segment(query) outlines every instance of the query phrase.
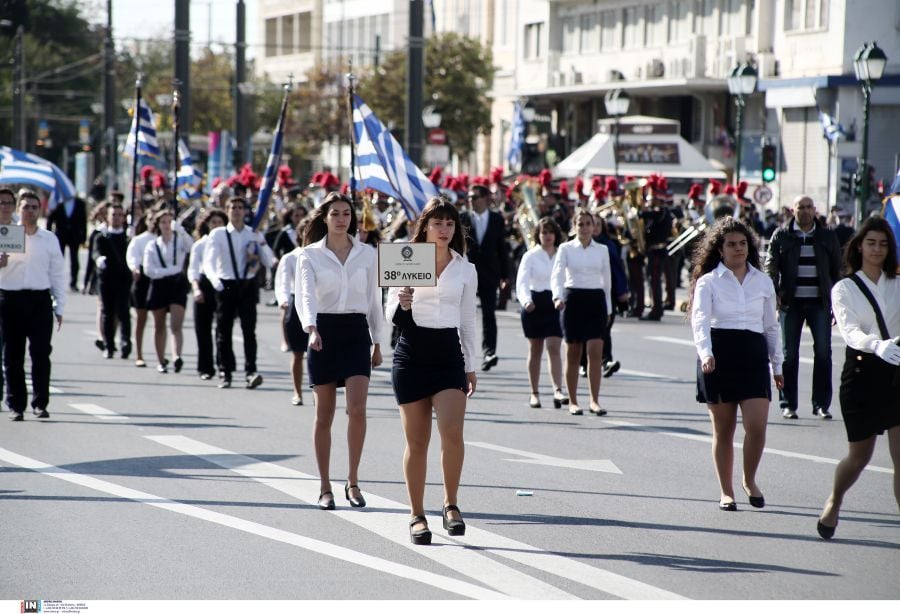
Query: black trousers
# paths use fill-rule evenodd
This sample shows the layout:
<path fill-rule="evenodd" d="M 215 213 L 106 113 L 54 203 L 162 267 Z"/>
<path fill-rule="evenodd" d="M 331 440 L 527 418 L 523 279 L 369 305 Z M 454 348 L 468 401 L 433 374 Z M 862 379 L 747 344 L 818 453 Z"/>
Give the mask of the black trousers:
<path fill-rule="evenodd" d="M 644 257 L 641 253 L 636 255 L 630 255 L 627 261 L 630 295 L 629 301 L 631 309 L 632 315 L 637 316 L 641 316 L 645 308 L 644 265 Z"/>
<path fill-rule="evenodd" d="M 479 282 L 477 293 L 481 303 L 483 338 L 482 347 L 484 355 L 496 355 L 497 335 L 496 312 L 498 284 Z"/>
<path fill-rule="evenodd" d="M 667 255 L 666 248 L 649 250 L 647 264 L 647 276 L 649 280 L 652 302 L 651 315 L 660 315 L 664 312 L 663 295 L 663 285 L 664 266 Z"/>
<path fill-rule="evenodd" d="M 193 313 L 198 351 L 198 373 L 214 375 L 220 363 L 218 349 L 215 345 L 213 334 L 213 324 L 216 314 L 216 294 L 207 278 L 203 275 L 198 282 L 204 297 L 204 302 L 200 303 L 194 301 Z M 214 347 L 216 351 L 214 363 Z"/>
<path fill-rule="evenodd" d="M 79 266 L 78 251 L 80 246 L 80 242 L 74 241 L 66 241 L 63 237 L 57 236 L 62 254 L 65 255 L 66 246 L 69 248 L 70 266 L 70 272 L 71 278 L 70 285 L 73 286 L 77 285 Z"/>
<path fill-rule="evenodd" d="M 101 302 L 101 325 L 107 351 L 115 349 L 115 335 L 117 324 L 120 331 L 120 348 L 130 343 L 131 329 L 130 295 L 131 285 L 131 278 L 112 279 L 106 280 L 101 275 L 98 286 Z"/>
<path fill-rule="evenodd" d="M 31 376 L 33 391 L 32 408 L 46 409 L 49 402 L 51 340 L 54 320 L 50 290 L 21 290 L 17 291 L 0 291 L 0 324 L 5 342 L 4 361 L 7 383 L 7 405 L 12 411 L 25 412 L 28 400 L 24 369 L 26 339 L 29 343 L 29 352 L 32 364 Z"/>
<path fill-rule="evenodd" d="M 258 294 L 255 278 L 241 281 L 223 280 L 224 290 L 216 293 L 216 341 L 222 369 L 228 379 L 236 369 L 236 361 L 232 345 L 232 332 L 235 318 L 239 318 L 243 339 L 245 362 L 245 373 L 256 373 L 257 343 L 255 332 L 257 316 L 256 306 L 258 301 Z"/>

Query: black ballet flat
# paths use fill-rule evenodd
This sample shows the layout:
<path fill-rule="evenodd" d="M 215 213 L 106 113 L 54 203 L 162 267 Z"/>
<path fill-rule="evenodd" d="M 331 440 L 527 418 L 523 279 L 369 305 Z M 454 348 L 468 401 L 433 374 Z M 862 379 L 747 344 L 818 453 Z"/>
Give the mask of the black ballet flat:
<path fill-rule="evenodd" d="M 455 505 L 445 505 L 442 510 L 443 524 L 443 528 L 448 531 L 448 534 L 452 536 L 465 536 L 466 525 L 463 520 L 450 520 L 447 512 L 454 511 L 461 514 L 459 508 Z"/>
<path fill-rule="evenodd" d="M 752 496 L 748 490 L 744 488 L 745 493 L 747 494 L 750 505 L 755 508 L 765 508 L 765 501 L 764 496 Z"/>
<path fill-rule="evenodd" d="M 318 505 L 319 509 L 328 511 L 336 509 L 333 493 L 330 491 L 325 491 L 320 494 L 318 501 Z M 331 496 L 327 503 L 323 503 L 323 498 L 327 495 Z"/>
<path fill-rule="evenodd" d="M 820 519 L 817 523 L 817 531 L 821 538 L 826 540 L 830 540 L 834 536 L 837 524 L 833 528 L 823 524 Z"/>
<path fill-rule="evenodd" d="M 414 516 L 410 522 L 409 527 L 411 543 L 415 545 L 430 545 L 432 541 L 432 533 L 427 525 L 427 519 L 423 516 Z M 420 523 L 425 524 L 425 528 L 414 531 L 413 526 Z"/>
<path fill-rule="evenodd" d="M 733 512 L 737 511 L 737 507 L 736 502 L 732 501 L 728 502 L 719 502 L 719 509 L 723 511 Z"/>
<path fill-rule="evenodd" d="M 354 488 L 358 488 L 358 486 L 354 484 L 345 484 L 345 494 L 346 500 L 350 502 L 351 507 L 362 508 L 366 506 L 366 501 L 363 497 L 361 491 L 359 497 L 350 497 L 350 489 Z"/>

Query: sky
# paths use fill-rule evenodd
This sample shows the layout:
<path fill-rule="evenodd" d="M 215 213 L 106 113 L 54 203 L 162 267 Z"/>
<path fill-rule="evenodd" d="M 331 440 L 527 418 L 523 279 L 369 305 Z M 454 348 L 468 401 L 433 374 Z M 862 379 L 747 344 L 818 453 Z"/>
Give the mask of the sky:
<path fill-rule="evenodd" d="M 142 40 L 173 39 L 175 0 L 112 0 L 113 32 L 117 47 Z M 236 0 L 190 0 L 191 39 L 192 54 L 207 45 L 208 40 L 212 41 L 214 48 L 219 48 L 222 43 L 233 46 L 236 38 Z M 258 28 L 256 17 L 257 0 L 245 0 L 246 18 L 247 58 L 257 56 Z M 106 0 L 84 0 L 90 20 L 106 23 Z"/>

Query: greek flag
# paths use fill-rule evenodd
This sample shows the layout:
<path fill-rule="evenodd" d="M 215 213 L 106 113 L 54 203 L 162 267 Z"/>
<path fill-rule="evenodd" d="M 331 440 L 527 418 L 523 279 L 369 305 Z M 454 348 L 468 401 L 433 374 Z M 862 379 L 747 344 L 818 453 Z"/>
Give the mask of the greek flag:
<path fill-rule="evenodd" d="M 522 163 L 522 148 L 524 143 L 525 133 L 525 124 L 521 102 L 515 102 L 514 113 L 512 125 L 512 131 L 509 149 L 507 155 L 507 160 L 509 164 L 510 170 L 519 170 Z"/>
<path fill-rule="evenodd" d="M 74 184 L 58 166 L 36 155 L 16 150 L 6 146 L 0 146 L 0 184 L 24 184 L 34 186 L 49 192 L 48 204 L 51 211 L 59 204 L 74 200 L 76 192 Z"/>
<path fill-rule="evenodd" d="M 894 234 L 894 238 L 900 253 L 900 194 L 895 194 L 885 199 L 883 212 L 883 216 L 890 226 Z"/>
<path fill-rule="evenodd" d="M 258 198 L 257 208 L 252 224 L 253 230 L 257 229 L 264 218 L 268 208 L 277 175 L 277 170 L 279 166 L 282 152 L 284 127 L 289 91 L 286 87 L 277 125 L 273 136 L 273 140 L 263 177 Z"/>
<path fill-rule="evenodd" d="M 900 169 L 898 172 L 889 190 L 888 195 L 896 195 L 900 194 Z"/>
<path fill-rule="evenodd" d="M 190 151 L 183 139 L 179 139 L 178 148 L 180 162 L 180 166 L 176 178 L 176 190 L 179 196 L 184 199 L 189 200 L 202 197 L 202 193 L 199 189 L 203 179 L 203 173 L 198 169 L 194 168 Z"/>
<path fill-rule="evenodd" d="M 123 155 L 132 158 L 135 152 L 135 132 L 137 133 L 138 155 L 156 158 L 161 157 L 156 134 L 156 126 L 155 117 L 145 99 L 140 98 L 139 111 L 133 118 L 123 150 Z M 139 118 L 139 125 L 136 131 L 136 124 Z"/>
<path fill-rule="evenodd" d="M 823 136 L 828 140 L 835 143 L 837 140 L 846 136 L 846 133 L 842 125 L 841 125 L 831 116 L 826 113 L 820 111 L 818 116 L 823 127 Z"/>
<path fill-rule="evenodd" d="M 350 178 L 355 189 L 359 189 L 359 184 L 366 188 L 375 190 L 397 199 L 402 205 L 408 218 L 412 220 L 418 218 L 428 200 L 439 195 L 437 189 L 418 167 L 411 161 L 393 136 L 360 98 L 354 94 L 353 101 L 353 126 L 357 149 L 357 164 L 358 182 L 356 175 Z"/>

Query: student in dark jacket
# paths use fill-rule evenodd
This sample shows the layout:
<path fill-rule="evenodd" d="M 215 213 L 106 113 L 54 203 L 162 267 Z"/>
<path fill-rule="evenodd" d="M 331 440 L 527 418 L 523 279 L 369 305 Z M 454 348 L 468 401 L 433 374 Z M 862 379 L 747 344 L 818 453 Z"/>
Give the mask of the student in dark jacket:
<path fill-rule="evenodd" d="M 92 251 L 96 268 L 101 305 L 101 324 L 105 349 L 107 358 L 113 358 L 116 347 L 115 333 L 118 326 L 120 332 L 120 348 L 122 358 L 128 358 L 132 349 L 131 339 L 130 296 L 132 280 L 132 274 L 127 264 L 126 258 L 128 239 L 125 230 L 125 213 L 121 204 L 113 203 L 107 209 L 107 226 L 95 236 Z"/>
<path fill-rule="evenodd" d="M 80 245 L 86 241 L 87 235 L 87 221 L 86 204 L 82 199 L 77 198 L 64 203 L 58 204 L 48 217 L 47 230 L 54 232 L 59 242 L 61 250 L 64 256 L 67 246 L 70 251 L 70 289 L 77 289 L 77 281 L 79 269 L 78 250 Z"/>
<path fill-rule="evenodd" d="M 804 322 L 809 326 L 814 342 L 814 359 L 812 397 L 812 414 L 828 421 L 832 417 L 829 410 L 832 398 L 831 311 L 831 289 L 840 278 L 841 250 L 836 234 L 817 220 L 815 204 L 809 196 L 800 196 L 794 200 L 794 217 L 772 235 L 766 260 L 766 270 L 775 285 L 784 343 L 784 387 L 779 393 L 783 418 L 797 419 L 799 354 L 800 339 Z"/>

